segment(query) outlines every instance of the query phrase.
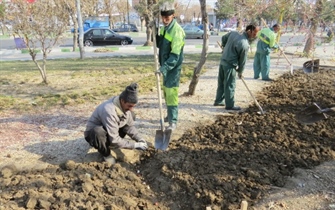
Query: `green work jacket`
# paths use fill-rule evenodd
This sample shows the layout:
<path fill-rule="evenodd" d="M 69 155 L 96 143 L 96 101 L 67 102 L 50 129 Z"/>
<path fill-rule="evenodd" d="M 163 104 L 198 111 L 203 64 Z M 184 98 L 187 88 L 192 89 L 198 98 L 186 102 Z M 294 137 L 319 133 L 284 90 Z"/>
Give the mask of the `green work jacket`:
<path fill-rule="evenodd" d="M 257 47 L 257 53 L 266 54 L 270 54 L 271 50 L 271 48 L 275 47 L 276 43 L 276 34 L 272 29 L 268 28 L 265 28 L 258 32 L 257 36 L 258 40 Z"/>
<path fill-rule="evenodd" d="M 243 73 L 244 70 L 249 48 L 249 42 L 247 33 L 245 32 L 241 34 L 241 33 L 234 31 L 231 32 L 222 36 L 222 41 L 223 53 L 221 59 L 221 64 L 225 63 L 230 65 L 233 67 L 239 67 L 235 70 L 240 73 Z"/>
<path fill-rule="evenodd" d="M 184 55 L 183 53 L 183 49 L 185 41 L 185 33 L 181 26 L 177 22 L 175 19 L 167 26 L 163 26 L 160 30 L 160 34 L 157 37 L 157 46 L 159 49 L 159 57 L 158 55 L 160 66 L 160 70 L 164 76 L 165 82 L 167 86 L 175 86 L 175 84 L 179 84 L 179 76 L 177 79 L 177 75 L 180 75 L 181 67 L 183 60 Z"/>

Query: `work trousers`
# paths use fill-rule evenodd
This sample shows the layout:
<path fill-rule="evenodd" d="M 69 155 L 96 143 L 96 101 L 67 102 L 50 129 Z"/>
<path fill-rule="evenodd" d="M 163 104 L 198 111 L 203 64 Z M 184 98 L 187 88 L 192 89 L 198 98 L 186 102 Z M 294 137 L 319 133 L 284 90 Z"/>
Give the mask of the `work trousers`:
<path fill-rule="evenodd" d="M 253 67 L 254 71 L 254 79 L 258 79 L 260 76 L 261 74 L 262 79 L 265 80 L 269 79 L 270 63 L 270 54 L 266 53 L 258 53 L 256 52 L 254 59 Z"/>
<path fill-rule="evenodd" d="M 85 140 L 93 147 L 98 150 L 98 152 L 104 156 L 105 157 L 109 156 L 111 153 L 110 148 L 111 144 L 108 138 L 108 134 L 105 127 L 101 126 L 97 126 L 92 129 L 86 132 L 85 133 Z M 127 132 L 127 128 L 130 128 L 127 125 L 119 129 L 119 136 L 122 138 L 124 138 Z"/>
<path fill-rule="evenodd" d="M 230 108 L 234 107 L 235 102 L 234 98 L 236 83 L 236 67 L 226 63 L 221 63 L 219 68 L 218 81 L 216 96 L 215 103 L 218 104 L 222 104 L 224 99 L 226 107 L 226 108 Z"/>

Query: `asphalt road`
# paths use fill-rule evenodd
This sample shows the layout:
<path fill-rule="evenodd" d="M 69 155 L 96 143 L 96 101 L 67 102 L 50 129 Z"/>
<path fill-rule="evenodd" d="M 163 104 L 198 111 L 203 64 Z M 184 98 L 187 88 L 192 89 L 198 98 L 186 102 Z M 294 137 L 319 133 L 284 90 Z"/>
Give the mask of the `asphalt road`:
<path fill-rule="evenodd" d="M 306 39 L 307 39 L 305 34 L 297 34 L 287 33 L 282 35 L 280 40 L 280 44 L 288 46 L 299 43 L 303 45 L 306 41 Z M 13 38 L 8 38 L 6 39 L 0 39 L 0 50 L 11 49 L 16 49 L 15 43 Z M 132 37 L 134 41 L 132 45 L 138 46 L 142 46 L 146 41 L 146 38 L 144 33 L 142 33 L 138 35 L 140 36 L 135 37 L 135 36 Z M 211 35 L 209 38 L 209 45 L 217 45 L 217 41 L 221 42 L 221 36 L 217 35 Z M 58 47 L 69 47 L 73 46 L 73 39 L 71 38 L 65 38 Z M 202 39 L 186 39 L 185 44 L 188 45 L 200 45 L 204 42 L 203 41 Z"/>
<path fill-rule="evenodd" d="M 13 38 L 10 38 L 6 39 L 0 39 L 0 50 L 5 49 L 14 49 L 16 48 L 15 43 Z M 140 37 L 132 37 L 134 41 L 132 45 L 141 46 L 146 42 L 146 37 L 142 36 L 138 36 Z M 60 47 L 69 47 L 73 46 L 73 39 L 71 38 L 67 38 L 63 40 L 59 46 Z M 203 40 L 201 39 L 186 39 L 186 45 L 197 45 L 202 44 Z M 221 36 L 210 36 L 209 43 L 211 45 L 215 45 L 221 38 Z"/>

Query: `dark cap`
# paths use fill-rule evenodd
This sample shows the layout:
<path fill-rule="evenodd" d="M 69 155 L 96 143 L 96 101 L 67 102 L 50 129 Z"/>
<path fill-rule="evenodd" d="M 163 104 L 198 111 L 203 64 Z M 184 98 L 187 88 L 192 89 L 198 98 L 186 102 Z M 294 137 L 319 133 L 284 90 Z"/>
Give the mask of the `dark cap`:
<path fill-rule="evenodd" d="M 138 87 L 137 83 L 133 83 L 126 87 L 126 88 L 120 95 L 120 99 L 122 99 L 126 102 L 134 104 L 136 104 L 138 101 L 137 92 L 138 94 Z"/>

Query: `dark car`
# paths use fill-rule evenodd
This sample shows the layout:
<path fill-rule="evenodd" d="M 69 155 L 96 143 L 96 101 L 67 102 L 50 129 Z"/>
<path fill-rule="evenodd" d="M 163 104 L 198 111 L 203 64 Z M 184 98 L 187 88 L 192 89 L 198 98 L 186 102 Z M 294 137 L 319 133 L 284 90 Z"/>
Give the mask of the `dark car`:
<path fill-rule="evenodd" d="M 139 31 L 136 25 L 132 24 L 121 24 L 120 26 L 112 30 L 115 32 L 139 32 Z"/>
<path fill-rule="evenodd" d="M 84 33 L 84 46 L 103 45 L 126 45 L 131 44 L 133 43 L 133 39 L 131 37 L 118 34 L 113 31 L 109 29 L 93 28 L 91 28 Z"/>

